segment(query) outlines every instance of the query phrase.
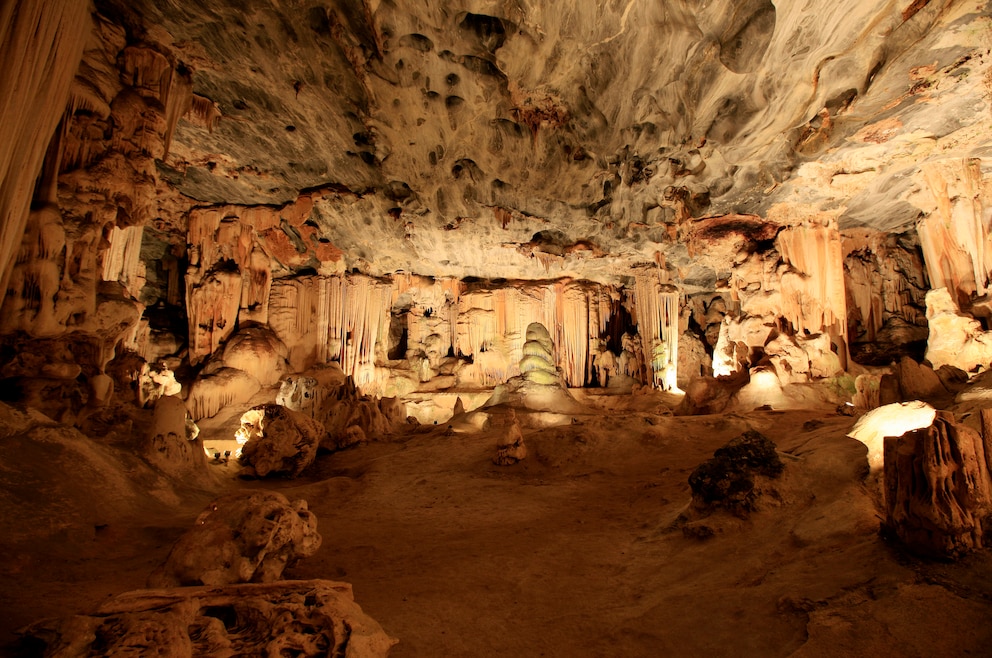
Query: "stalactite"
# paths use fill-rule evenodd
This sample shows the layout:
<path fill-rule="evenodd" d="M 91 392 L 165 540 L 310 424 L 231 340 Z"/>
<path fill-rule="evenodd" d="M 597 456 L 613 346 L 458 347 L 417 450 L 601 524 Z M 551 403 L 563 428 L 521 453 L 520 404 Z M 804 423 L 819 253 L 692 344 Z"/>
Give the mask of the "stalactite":
<path fill-rule="evenodd" d="M 840 235 L 835 226 L 804 225 L 787 228 L 780 232 L 775 242 L 783 259 L 790 268 L 781 275 L 782 308 L 781 313 L 793 326 L 798 334 L 831 331 L 845 339 L 847 331 L 846 296 Z"/>
<path fill-rule="evenodd" d="M 566 383 L 570 386 L 580 387 L 591 381 L 592 356 L 599 348 L 599 338 L 606 330 L 616 289 L 595 284 L 562 280 L 556 282 L 524 284 L 491 289 L 471 290 L 461 294 L 458 309 L 456 353 L 475 358 L 477 364 L 481 355 L 486 354 L 485 365 L 478 365 L 476 374 L 480 385 L 494 385 L 519 374 L 519 362 L 523 355 L 526 327 L 535 321 L 549 328 L 556 354 L 556 362 Z"/>
<path fill-rule="evenodd" d="M 636 277 L 634 296 L 638 333 L 641 337 L 643 358 L 648 372 L 652 373 L 652 383 L 655 387 L 667 390 L 677 390 L 677 374 L 679 331 L 679 293 L 672 285 L 661 283 L 656 274 Z"/>
<path fill-rule="evenodd" d="M 184 116 L 193 123 L 207 128 L 211 133 L 216 126 L 222 116 L 221 111 L 215 102 L 207 98 L 194 94 L 192 94 L 189 110 Z"/>
<path fill-rule="evenodd" d="M 263 324 L 268 323 L 268 304 L 270 292 L 272 263 L 270 258 L 260 246 L 256 243 L 252 249 L 242 270 L 242 284 L 239 317 L 243 319 L 257 322 Z"/>
<path fill-rule="evenodd" d="M 864 341 L 874 341 L 878 330 L 882 327 L 884 320 L 884 299 L 880 292 L 883 284 L 878 273 L 873 264 L 857 258 L 847 259 L 847 290 L 860 315 L 865 330 Z"/>
<path fill-rule="evenodd" d="M 432 360 L 432 366 L 437 366 L 439 359 L 453 349 L 456 339 L 457 310 L 460 282 L 454 278 L 436 279 L 412 275 L 407 273 L 400 273 L 392 277 L 392 303 L 394 307 L 398 304 L 409 310 L 405 315 L 406 322 L 408 349 L 422 349 Z"/>
<path fill-rule="evenodd" d="M 129 46 L 122 52 L 122 71 L 129 79 L 130 86 L 156 98 L 164 108 L 165 127 L 163 159 L 167 156 L 174 132 L 180 118 L 188 113 L 193 106 L 192 77 L 188 70 L 176 70 L 170 60 L 164 55 L 147 47 Z"/>
<path fill-rule="evenodd" d="M 586 383 L 589 361 L 589 301 L 584 288 L 572 283 L 558 282 L 546 289 L 546 298 L 550 296 L 553 300 L 553 308 L 549 309 L 546 304 L 544 326 L 554 328 L 552 337 L 557 351 L 558 365 L 566 382 L 570 385 L 580 387 Z"/>
<path fill-rule="evenodd" d="M 140 292 L 139 280 L 143 285 L 144 277 L 139 275 L 139 270 L 143 265 L 140 259 L 140 253 L 144 226 L 134 226 L 120 229 L 115 226 L 111 229 L 110 246 L 104 256 L 102 280 L 107 281 L 120 281 L 132 297 L 136 298 Z"/>
<path fill-rule="evenodd" d="M 223 207 L 193 210 L 189 216 L 187 239 L 190 257 L 186 277 L 186 295 L 190 342 L 189 359 L 194 364 L 211 355 L 231 334 L 236 326 L 244 297 L 251 315 L 263 313 L 266 296 L 267 273 L 258 271 L 266 257 L 260 252 L 253 261 L 252 254 L 258 245 L 255 239 L 255 228 L 249 221 L 231 215 L 232 211 Z"/>
<path fill-rule="evenodd" d="M 380 338 L 385 336 L 388 330 L 392 296 L 392 284 L 363 276 L 350 276 L 346 278 L 339 311 L 337 326 L 341 328 L 341 350 L 340 359 L 343 371 L 353 377 L 357 386 L 364 386 L 376 380 L 375 368 Z M 332 327 L 335 308 L 331 307 Z"/>
<path fill-rule="evenodd" d="M 316 364 L 338 361 L 343 371 L 353 377 L 356 385 L 366 388 L 377 381 L 376 365 L 384 351 L 383 340 L 387 336 L 393 292 L 391 283 L 360 275 L 345 276 L 311 276 L 273 281 L 269 303 L 269 324 L 275 333 L 289 349 L 291 367 L 300 372 Z"/>
<path fill-rule="evenodd" d="M 851 336 L 852 341 L 870 343 L 876 340 L 879 331 L 893 316 L 910 325 L 925 326 L 923 315 L 925 283 L 923 279 L 923 265 L 916 254 L 898 245 L 895 237 L 886 234 L 867 230 L 847 232 L 844 237 L 845 277 L 852 320 L 851 327 L 859 327 L 856 334 Z"/>
<path fill-rule="evenodd" d="M 35 184 L 46 150 L 66 106 L 71 82 L 81 57 L 90 25 L 88 18 L 89 3 L 82 0 L 52 0 L 46 3 L 27 0 L 13 0 L 5 3 L 0 12 L 0 100 L 0 274 L 0 302 L 6 293 L 12 262 L 26 224 Z"/>
<path fill-rule="evenodd" d="M 242 278 L 240 273 L 227 270 L 215 270 L 208 273 L 200 280 L 187 282 L 187 312 L 189 320 L 189 359 L 192 364 L 198 363 L 215 352 L 219 347 L 232 333 L 236 325 L 241 296 Z"/>
<path fill-rule="evenodd" d="M 984 295 L 989 292 L 992 272 L 992 237 L 989 224 L 991 215 L 988 207 L 992 193 L 989 182 L 983 179 L 980 160 L 974 159 L 951 159 L 927 164 L 922 167 L 922 177 L 932 199 L 927 215 L 917 223 L 917 229 L 932 290 L 943 287 L 951 291 L 959 303 L 965 301 L 973 294 Z"/>

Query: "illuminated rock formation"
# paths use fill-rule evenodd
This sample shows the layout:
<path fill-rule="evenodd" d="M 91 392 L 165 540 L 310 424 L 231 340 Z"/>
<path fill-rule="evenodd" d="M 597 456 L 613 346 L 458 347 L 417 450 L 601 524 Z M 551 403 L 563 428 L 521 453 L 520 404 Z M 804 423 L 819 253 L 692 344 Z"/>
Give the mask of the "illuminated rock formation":
<path fill-rule="evenodd" d="M 527 382 L 538 385 L 555 386 L 560 384 L 561 379 L 555 364 L 553 344 L 546 328 L 541 323 L 531 323 L 527 328 L 520 365 L 521 377 Z"/>
<path fill-rule="evenodd" d="M 960 313 L 948 290 L 943 287 L 929 291 L 926 297 L 929 332 L 926 356 L 935 369 L 948 364 L 969 372 L 987 369 L 992 362 L 992 332 L 984 331 L 979 321 Z"/>
<path fill-rule="evenodd" d="M 6 99 L 0 107 L 0 191 L 0 298 L 6 295 L 11 266 L 27 222 L 36 179 L 41 170 L 47 147 L 69 101 L 70 86 L 88 35 L 88 4 L 80 0 L 59 0 L 49 3 L 17 2 L 9 6 L 0 19 L 0 57 L 5 63 L 0 80 Z"/>
<path fill-rule="evenodd" d="M 240 447 L 239 462 L 244 466 L 243 473 L 250 476 L 265 477 L 271 475 L 296 477 L 314 462 L 318 448 L 324 439 L 325 433 L 324 428 L 310 417 L 277 404 L 268 404 L 247 410 L 241 417 L 241 426 L 236 434 Z"/>
<path fill-rule="evenodd" d="M 246 372 L 232 368 L 221 368 L 210 373 L 198 377 L 190 388 L 188 403 L 192 417 L 196 420 L 211 417 L 227 406 L 247 403 L 260 389 L 259 381 Z"/>
<path fill-rule="evenodd" d="M 165 472 L 181 477 L 187 477 L 194 481 L 205 472 L 206 462 L 202 441 L 198 439 L 198 428 L 190 417 L 182 399 L 174 396 L 163 396 L 156 400 L 151 428 L 145 439 L 143 453 L 145 459 Z"/>
<path fill-rule="evenodd" d="M 621 417 L 624 437 L 588 460 L 590 481 L 613 478 L 642 497 L 671 498 L 670 477 L 622 471 L 659 445 L 674 452 L 664 468 L 687 469 L 678 452 L 739 433 L 737 413 L 783 445 L 781 419 L 800 419 L 789 448 L 800 467 L 785 478 L 811 500 L 781 502 L 785 514 L 818 515 L 806 525 L 833 526 L 834 510 L 819 516 L 822 485 L 847 480 L 836 508 L 873 526 L 866 537 L 830 527 L 832 545 L 808 547 L 809 530 L 754 522 L 755 539 L 791 543 L 777 555 L 811 556 L 818 570 L 840 543 L 858 545 L 860 565 L 881 554 L 860 480 L 859 444 L 843 439 L 852 417 L 909 398 L 957 408 L 974 425 L 990 393 L 983 373 L 992 365 L 992 69 L 988 3 L 979 0 L 662 2 L 376 0 L 345 2 L 98 0 L 6 0 L 0 10 L 0 395 L 34 420 L 3 429 L 2 527 L 26 537 L 8 562 L 8 582 L 41 565 L 29 534 L 76 537 L 56 552 L 69 573 L 89 554 L 125 535 L 103 517 L 155 520 L 128 529 L 148 543 L 207 486 L 251 487 L 225 459 L 204 465 L 184 409 L 223 455 L 238 417 L 254 406 L 244 426 L 246 475 L 300 475 L 323 449 L 344 484 L 371 491 L 379 482 L 351 467 L 370 455 L 424 465 L 406 443 L 428 439 L 450 451 L 452 469 L 488 461 L 499 429 L 498 464 L 522 460 L 524 426 L 532 457 L 487 484 L 578 473 L 562 454 L 613 432 L 606 417 Z M 887 527 L 923 553 L 954 556 L 982 545 L 988 497 L 968 456 L 974 438 L 941 415 L 925 433 L 897 445 L 884 467 L 896 478 Z M 225 621 L 277 633 L 265 652 L 305 654 L 307 641 L 344 655 L 343 640 L 300 630 L 322 612 L 294 588 L 287 603 L 209 604 L 165 594 L 180 622 L 127 618 L 77 622 L 104 653 L 125 626 L 140 629 L 133 642 L 198 653 L 264 653 L 241 642 Z M 815 635 L 847 629 L 826 611 L 893 591 L 900 566 L 837 596 L 805 583 L 780 601 L 785 640 L 752 646 L 754 652 L 815 653 Z M 762 483 L 724 461 L 692 478 L 696 502 L 746 512 Z M 609 616 L 591 622 L 612 630 L 585 652 L 637 654 L 643 612 L 594 605 Z M 774 575 L 733 574 L 763 597 L 798 572 L 776 568 Z M 649 613 L 692 579 L 644 582 Z M 410 648 L 423 655 L 494 653 L 467 644 Z M 210 565 L 233 565 L 250 551 L 220 543 Z M 887 636 L 870 646 L 830 645 L 839 654 L 878 654 Z M 394 509 L 397 518 L 448 513 L 439 506 Z M 880 428 L 868 439 L 871 468 L 881 469 Z M 698 592 L 715 599 L 727 561 Z M 47 500 L 63 490 L 54 472 L 77 488 L 72 501 Z M 830 439 L 844 460 L 808 455 Z M 610 545 L 611 555 L 644 557 L 640 546 Z M 437 484 L 410 472 L 410 492 Z M 966 617 L 950 613 L 932 623 L 948 629 Z M 461 431 L 489 433 L 485 445 L 462 439 Z M 5 465 L 21 451 L 35 460 L 26 467 Z M 558 618 L 523 607 L 517 619 Z M 381 546 L 373 535 L 340 548 Z M 494 573 L 522 573 L 516 565 L 497 561 Z M 717 417 L 668 419 L 668 411 Z M 588 564 L 604 563 L 592 541 Z M 537 430 L 562 425 L 550 439 Z"/>
<path fill-rule="evenodd" d="M 933 407 L 923 401 L 911 401 L 909 402 L 888 404 L 876 408 L 862 416 L 848 435 L 864 444 L 868 450 L 868 465 L 871 471 L 876 474 L 880 473 L 883 467 L 884 443 L 886 437 L 900 436 L 909 431 L 929 427 L 933 422 L 937 413 Z"/>
<path fill-rule="evenodd" d="M 982 162 L 976 158 L 963 159 L 945 159 L 930 163 L 921 168 L 920 176 L 930 197 L 930 203 L 919 202 L 927 213 L 917 226 L 931 287 L 948 289 L 955 304 L 967 300 L 973 295 L 985 296 L 989 291 L 989 283 L 992 272 L 992 250 L 989 243 L 989 229 L 986 218 L 992 199 L 992 179 L 982 174 Z"/>

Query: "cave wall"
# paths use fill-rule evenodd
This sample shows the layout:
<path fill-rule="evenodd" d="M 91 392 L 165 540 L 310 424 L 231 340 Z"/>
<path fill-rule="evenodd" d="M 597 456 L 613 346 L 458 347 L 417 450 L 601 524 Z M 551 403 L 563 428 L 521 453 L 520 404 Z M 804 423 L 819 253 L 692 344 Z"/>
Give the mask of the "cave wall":
<path fill-rule="evenodd" d="M 635 115 L 646 113 L 647 95 L 632 99 L 606 93 L 619 79 L 603 79 L 582 91 L 577 70 L 560 68 L 532 15 L 497 19 L 474 13 L 351 17 L 332 30 L 346 75 L 332 84 L 372 102 L 356 115 L 310 96 L 316 91 L 304 75 L 282 93 L 347 125 L 352 142 L 336 167 L 349 181 L 278 174 L 287 135 L 308 131 L 310 112 L 272 105 L 268 116 L 291 113 L 269 152 L 271 167 L 259 160 L 267 143 L 257 141 L 263 97 L 234 99 L 222 88 L 210 56 L 232 57 L 213 42 L 199 49 L 156 26 L 175 19 L 142 4 L 142 12 L 102 1 L 89 15 L 81 3 L 50 3 L 4 14 L 8 27 L 2 44 L 14 65 L 0 79 L 6 94 L 2 209 L 7 220 L 0 235 L 6 284 L 0 323 L 8 379 L 43 375 L 85 386 L 128 353 L 216 384 L 237 380 L 242 391 L 269 384 L 272 377 L 333 361 L 371 393 L 400 393 L 431 385 L 491 386 L 517 373 L 525 328 L 531 321 L 546 324 L 557 347 L 558 366 L 572 387 L 601 383 L 598 364 L 607 349 L 616 375 L 670 390 L 711 369 L 717 376 L 766 365 L 785 383 L 833 376 L 848 367 L 848 356 L 879 364 L 927 337 L 927 288 L 947 287 L 960 314 L 987 322 L 991 270 L 989 160 L 959 156 L 962 133 L 929 136 L 912 153 L 901 153 L 916 188 L 894 190 L 919 220 L 899 232 L 853 220 L 848 206 L 837 205 L 847 193 L 851 208 L 878 172 L 875 158 L 898 141 L 897 126 L 858 132 L 849 142 L 859 155 L 842 157 L 826 148 L 854 101 L 834 107 L 827 96 L 845 85 L 833 59 L 820 72 L 833 91 L 816 86 L 812 101 L 830 110 L 800 140 L 804 163 L 787 183 L 773 180 L 763 193 L 783 196 L 777 202 L 741 197 L 731 206 L 756 212 L 715 212 L 713 181 L 733 139 L 718 84 L 699 87 L 691 126 L 616 128 Z M 687 43 L 700 20 L 719 36 L 720 52 L 697 53 L 698 71 L 717 65 L 751 78 L 771 66 L 765 52 L 782 52 L 780 29 L 795 29 L 798 8 L 753 3 L 732 17 L 664 10 L 666 24 Z M 974 77 L 961 71 L 984 70 L 976 53 L 932 69 L 912 69 L 912 81 L 926 74 L 929 87 L 917 87 L 889 109 L 932 103 L 942 90 L 971 88 Z M 910 53 L 905 30 L 922 36 L 931 24 L 967 25 L 968 11 L 941 15 L 937 3 L 902 19 L 883 40 L 895 49 L 875 63 L 891 78 L 886 63 Z M 450 88 L 440 141 L 400 147 L 401 134 L 417 136 L 441 119 L 430 114 L 442 78 Z M 631 49 L 638 17 L 623 14 L 617 38 L 596 65 L 616 70 L 617 54 Z M 380 56 L 358 62 L 346 34 L 371 19 Z M 710 124 L 705 144 L 677 152 L 647 146 Z M 441 43 L 422 34 L 456 20 L 452 52 L 458 72 L 453 78 Z M 514 53 L 543 52 L 546 69 L 561 85 L 540 82 L 540 72 L 521 69 Z M 625 345 L 608 335 L 622 305 L 631 319 Z M 273 76 L 266 54 L 246 76 Z M 569 21 L 546 23 L 574 43 Z M 484 162 L 468 146 L 489 135 Z M 423 91 L 424 113 L 401 110 Z M 732 146 L 740 152 L 758 149 L 757 135 Z M 482 119 L 464 113 L 477 103 L 492 105 Z M 854 48 L 847 61 L 859 71 L 866 53 Z M 422 180 L 391 178 L 398 170 L 424 172 Z M 759 107 L 744 124 L 753 128 L 767 122 Z M 380 102 L 397 94 L 391 115 Z M 245 147 L 261 147 L 246 164 Z M 557 148 L 571 157 L 564 170 Z"/>

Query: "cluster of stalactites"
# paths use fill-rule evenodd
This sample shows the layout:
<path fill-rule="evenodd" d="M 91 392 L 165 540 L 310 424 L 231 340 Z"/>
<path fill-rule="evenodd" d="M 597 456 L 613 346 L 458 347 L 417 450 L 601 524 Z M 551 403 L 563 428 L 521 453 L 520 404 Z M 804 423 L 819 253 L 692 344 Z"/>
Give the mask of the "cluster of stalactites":
<path fill-rule="evenodd" d="M 133 298 L 137 299 L 145 283 L 144 270 L 145 266 L 140 257 L 141 247 L 144 227 L 139 225 L 121 229 L 115 226 L 111 230 L 109 238 L 110 245 L 104 255 L 102 277 L 102 281 L 118 281 L 123 285 L 125 292 Z"/>
<path fill-rule="evenodd" d="M 557 281 L 466 292 L 461 295 L 458 306 L 454 353 L 472 357 L 477 367 L 476 379 L 480 385 L 487 386 L 497 384 L 519 374 L 519 362 L 523 356 L 526 328 L 534 321 L 551 328 L 551 336 L 556 352 L 556 363 L 567 385 L 579 387 L 590 381 L 593 351 L 598 345 L 599 336 L 604 333 L 615 291 L 608 286 L 568 281 Z"/>
<path fill-rule="evenodd" d="M 28 0 L 10 0 L 0 12 L 0 112 L 0 272 L 4 273 L 0 286 L 0 300 L 6 291 L 6 282 L 26 224 L 37 178 L 50 141 L 66 105 L 71 82 L 82 53 L 89 27 L 87 18 L 89 3 L 82 0 L 54 0 L 47 2 Z"/>
<path fill-rule="evenodd" d="M 841 237 L 836 227 L 810 224 L 786 228 L 779 233 L 776 242 L 779 253 L 791 269 L 783 273 L 781 279 L 782 304 L 781 315 L 790 322 L 798 334 L 808 333 L 813 334 L 828 331 L 846 338 L 847 328 L 846 295 Z"/>
<path fill-rule="evenodd" d="M 911 325 L 925 325 L 926 321 L 921 312 L 926 285 L 922 273 L 923 265 L 916 253 L 898 246 L 894 237 L 887 234 L 872 232 L 851 232 L 844 236 L 846 283 L 849 302 L 853 306 L 847 310 L 860 319 L 862 335 L 858 336 L 852 335 L 850 339 L 873 343 L 888 319 L 896 317 Z"/>
<path fill-rule="evenodd" d="M 924 165 L 921 172 L 932 200 L 930 212 L 916 225 L 932 289 L 947 288 L 958 303 L 974 295 L 987 295 L 992 279 L 992 247 L 990 229 L 992 218 L 992 183 L 982 177 L 981 161 L 977 159 L 950 159 Z"/>
<path fill-rule="evenodd" d="M 382 360 L 382 339 L 388 330 L 393 287 L 390 282 L 361 275 L 313 275 L 304 277 L 280 279 L 273 283 L 269 297 L 268 322 L 273 331 L 288 348 L 290 366 L 293 371 L 303 371 L 314 365 L 337 361 L 345 373 L 353 377 L 356 385 L 367 386 L 376 380 L 376 363 Z"/>
<path fill-rule="evenodd" d="M 634 305 L 637 327 L 642 343 L 642 352 L 647 372 L 651 373 L 651 382 L 654 387 L 666 390 L 676 390 L 679 334 L 679 291 L 671 285 L 661 282 L 655 274 L 636 278 L 634 294 Z"/>
<path fill-rule="evenodd" d="M 551 328 L 556 365 L 568 386 L 583 386 L 591 380 L 592 359 L 618 291 L 611 287 L 586 282 L 558 281 L 465 291 L 465 285 L 456 279 L 433 279 L 402 274 L 383 280 L 356 274 L 286 278 L 272 282 L 268 305 L 268 323 L 288 349 L 291 369 L 300 371 L 316 363 L 338 361 L 343 371 L 353 377 L 357 385 L 373 389 L 382 374 L 381 366 L 387 362 L 388 337 L 394 310 L 402 307 L 408 354 L 422 355 L 433 368 L 448 354 L 473 359 L 463 379 L 481 386 L 493 386 L 519 374 L 527 327 L 536 321 Z M 667 317 L 677 318 L 677 296 L 668 295 L 662 303 Z"/>

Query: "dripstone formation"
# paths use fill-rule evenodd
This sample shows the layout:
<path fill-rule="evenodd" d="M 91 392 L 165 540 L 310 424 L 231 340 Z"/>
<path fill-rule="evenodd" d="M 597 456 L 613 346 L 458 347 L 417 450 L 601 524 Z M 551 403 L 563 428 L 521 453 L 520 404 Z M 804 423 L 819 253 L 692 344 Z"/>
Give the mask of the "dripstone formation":
<path fill-rule="evenodd" d="M 992 12 L 982 0 L 668 2 L 361 0 L 297 3 L 272 0 L 6 0 L 0 21 L 0 490 L 11 576 L 25 579 L 11 600 L 46 605 L 29 578 L 47 575 L 37 552 L 100 553 L 101 542 L 161 553 L 208 499 L 217 501 L 154 576 L 163 591 L 112 600 L 92 616 L 30 631 L 57 656 L 77 645 L 92 653 L 126 651 L 154 640 L 186 654 L 255 653 L 384 655 L 392 641 L 351 606 L 350 589 L 320 580 L 254 589 L 321 545 L 310 509 L 341 497 L 339 522 L 374 506 L 383 516 L 349 527 L 357 535 L 396 521 L 396 534 L 340 539 L 346 555 L 388 548 L 424 544 L 414 530 L 431 526 L 527 542 L 526 529 L 565 522 L 548 495 L 548 509 L 499 521 L 517 532 L 486 533 L 504 507 L 482 504 L 491 490 L 571 478 L 577 510 L 609 498 L 577 491 L 619 477 L 629 513 L 656 488 L 659 507 L 692 490 L 685 534 L 716 537 L 704 514 L 761 534 L 760 492 L 784 472 L 775 447 L 790 444 L 787 489 L 806 506 L 803 489 L 838 496 L 834 507 L 793 527 L 787 557 L 823 540 L 817 556 L 838 554 L 834 543 L 878 549 L 860 534 L 867 524 L 921 559 L 954 559 L 989 547 L 992 385 Z M 877 654 L 889 636 L 847 647 L 820 603 L 850 599 L 821 590 L 798 602 L 779 596 L 783 639 L 748 647 L 755 655 L 822 642 L 850 654 Z M 616 590 L 644 602 L 637 612 L 587 596 L 579 624 L 625 631 L 597 639 L 629 655 L 669 640 L 626 625 L 664 606 L 650 597 L 689 581 L 675 576 L 668 582 Z M 519 653 L 521 648 L 435 638 L 421 655 Z M 401 624 L 422 602 L 394 606 L 395 582 L 369 598 Z M 445 488 L 479 463 L 493 486 L 471 495 Z M 535 633 L 526 648 L 538 653 L 575 653 L 564 634 Z M 664 448 L 673 472 L 639 473 L 643 456 Z M 326 610 L 343 611 L 324 631 L 297 631 Z M 303 493 L 292 503 L 269 491 L 281 477 Z M 505 547 L 498 572 L 528 573 Z M 750 574 L 730 580 L 771 589 L 781 583 Z M 561 611 L 526 610 L 520 619 L 565 619 Z M 477 602 L 444 601 L 451 610 L 472 610 Z M 893 576 L 886 591 L 915 592 Z M 347 629 L 365 628 L 362 641 L 341 636 Z M 414 598 L 436 591 L 407 583 Z M 465 507 L 465 525 L 444 518 Z M 579 557 L 594 570 L 610 559 Z M 266 639 L 269 626 L 291 639 Z"/>

